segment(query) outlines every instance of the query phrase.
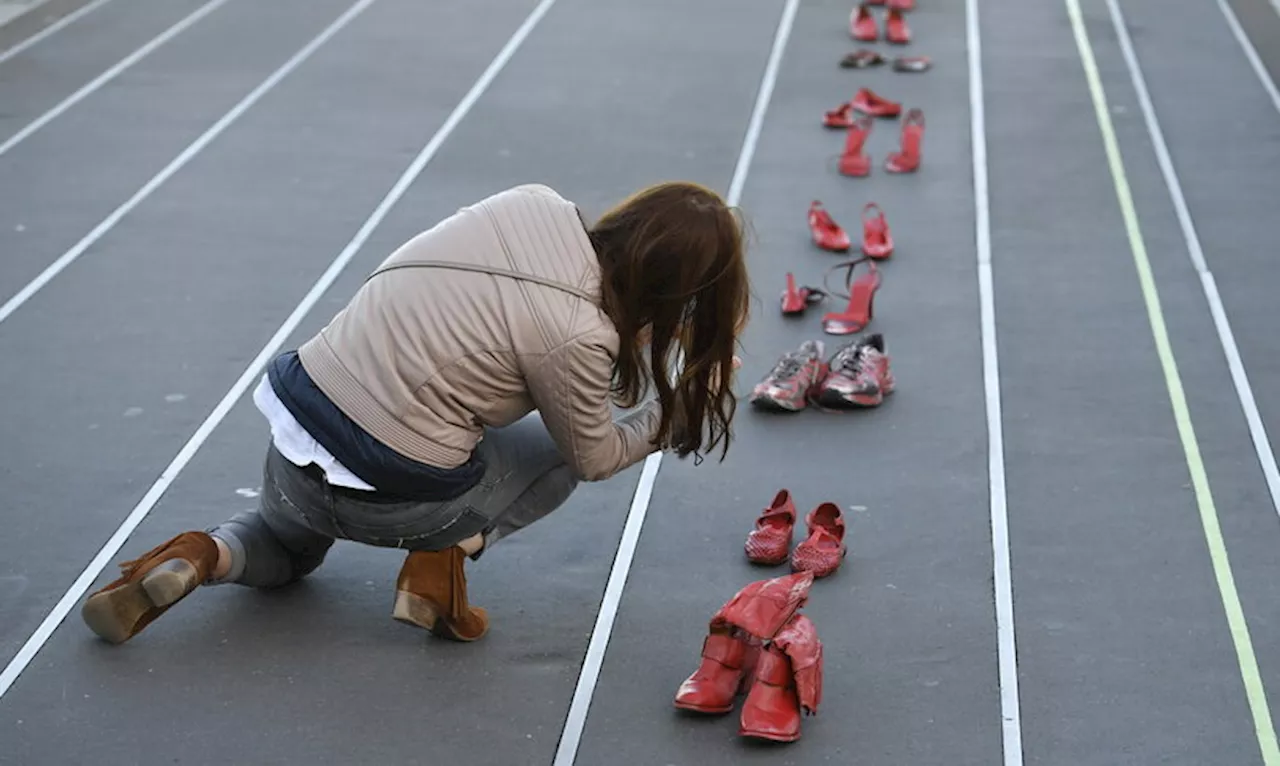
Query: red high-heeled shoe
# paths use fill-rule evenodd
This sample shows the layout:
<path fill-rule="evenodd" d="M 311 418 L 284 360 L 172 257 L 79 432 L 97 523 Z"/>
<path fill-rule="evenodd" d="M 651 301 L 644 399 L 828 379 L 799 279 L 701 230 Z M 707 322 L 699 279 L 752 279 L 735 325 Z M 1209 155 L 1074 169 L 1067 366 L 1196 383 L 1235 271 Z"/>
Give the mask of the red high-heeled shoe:
<path fill-rule="evenodd" d="M 819 247 L 826 250 L 837 252 L 847 251 L 851 245 L 850 238 L 843 228 L 838 225 L 824 209 L 820 201 L 815 200 L 811 204 L 808 215 L 808 223 L 814 243 Z"/>
<path fill-rule="evenodd" d="M 853 39 L 863 42 L 875 42 L 879 36 L 879 29 L 866 4 L 859 5 L 851 14 L 850 23 L 850 34 Z"/>
<path fill-rule="evenodd" d="M 852 109 L 870 116 L 891 118 L 899 115 L 901 111 L 901 104 L 882 97 L 868 88 L 860 88 L 850 103 Z"/>
<path fill-rule="evenodd" d="M 835 266 L 828 270 L 827 277 L 834 271 L 841 268 L 846 269 L 846 284 L 849 290 L 847 308 L 842 312 L 830 312 L 823 317 L 823 328 L 826 333 L 834 335 L 845 335 L 859 333 L 868 326 L 874 317 L 874 299 L 881 283 L 880 273 L 874 262 L 865 256 Z M 857 265 L 865 262 L 870 270 L 853 281 L 853 272 Z M 839 295 L 838 291 L 833 291 L 827 285 L 828 293 Z"/>
<path fill-rule="evenodd" d="M 835 109 L 829 110 L 824 113 L 823 124 L 825 128 L 846 129 L 853 125 L 855 118 L 853 111 L 853 105 L 850 103 L 844 103 Z"/>
<path fill-rule="evenodd" d="M 903 121 L 901 136 L 901 146 L 900 151 L 891 153 L 887 159 L 885 166 L 887 171 L 893 173 L 904 173 L 913 172 L 917 170 L 922 160 L 922 141 L 925 124 L 925 118 L 920 109 L 910 109 Z"/>
<path fill-rule="evenodd" d="M 890 5 L 886 22 L 886 38 L 891 44 L 907 45 L 911 39 L 911 32 L 903 14 L 903 10 Z"/>
<path fill-rule="evenodd" d="M 877 204 L 873 202 L 866 205 L 863 212 L 863 236 L 862 251 L 868 257 L 879 260 L 887 259 L 892 256 L 894 249 L 893 239 L 883 212 Z"/>
<path fill-rule="evenodd" d="M 862 150 L 874 124 L 873 118 L 864 115 L 856 118 L 847 133 L 844 151 L 839 159 L 838 171 L 843 175 L 857 177 L 864 177 L 870 174 L 871 168 L 871 157 Z"/>
<path fill-rule="evenodd" d="M 807 286 L 797 287 L 793 273 L 787 272 L 786 277 L 786 287 L 781 297 L 781 311 L 784 315 L 793 316 L 803 314 L 809 305 L 822 301 L 825 297 L 825 293 L 821 290 Z"/>

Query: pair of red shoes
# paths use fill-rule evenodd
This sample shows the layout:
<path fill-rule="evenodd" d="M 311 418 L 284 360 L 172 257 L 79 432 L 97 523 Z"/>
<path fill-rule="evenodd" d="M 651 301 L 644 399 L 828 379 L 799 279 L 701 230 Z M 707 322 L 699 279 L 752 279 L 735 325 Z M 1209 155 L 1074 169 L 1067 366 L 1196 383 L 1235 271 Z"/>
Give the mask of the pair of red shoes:
<path fill-rule="evenodd" d="M 876 260 L 883 260 L 892 256 L 894 249 L 894 242 L 883 211 L 876 203 L 872 202 L 864 206 L 862 217 L 863 223 L 863 233 L 861 249 L 865 255 Z M 808 224 L 813 242 L 822 249 L 834 252 L 844 252 L 849 250 L 851 246 L 850 238 L 846 232 L 825 209 L 821 201 L 815 200 L 811 204 L 808 214 Z"/>
<path fill-rule="evenodd" d="M 865 409 L 879 406 L 885 397 L 893 392 L 896 385 L 882 335 L 875 333 L 853 341 L 839 349 L 827 361 L 823 341 L 807 340 L 797 349 L 782 355 L 776 365 L 752 390 L 748 401 L 757 409 L 778 412 L 797 412 L 804 409 L 812 402 L 824 409 Z"/>
<path fill-rule="evenodd" d="M 824 113 L 823 123 L 825 127 L 836 129 L 846 129 L 858 124 L 859 120 L 853 113 L 857 112 L 871 117 L 896 118 L 901 114 L 901 104 L 881 96 L 870 89 L 865 87 L 859 89 L 850 101 Z"/>
<path fill-rule="evenodd" d="M 722 715 L 732 711 L 738 694 L 747 692 L 740 719 L 740 736 L 778 742 L 793 742 L 800 739 L 802 712 L 815 715 L 822 697 L 823 650 L 814 625 L 807 616 L 797 613 L 807 600 L 814 574 L 804 572 L 783 577 L 752 583 L 742 589 L 713 616 L 703 647 L 699 668 L 680 685 L 673 704 L 680 709 L 701 714 Z"/>
<path fill-rule="evenodd" d="M 922 160 L 922 142 L 925 124 L 924 115 L 920 109 L 914 108 L 907 112 L 902 124 L 899 150 L 889 154 L 884 167 L 889 173 L 903 173 L 916 172 Z M 854 177 L 864 177 L 869 175 L 871 170 L 871 157 L 863 150 L 874 123 L 870 116 L 854 117 L 850 116 L 844 149 L 839 159 L 838 169 L 841 174 Z M 868 108 L 878 108 L 890 116 L 887 111 L 900 106 L 872 94 L 878 101 L 865 103 Z M 823 123 L 838 128 L 841 119 L 842 107 L 827 113 Z M 851 111 L 854 107 L 852 103 L 846 105 Z"/>
<path fill-rule="evenodd" d="M 876 22 L 869 9 L 869 5 L 888 5 L 885 23 L 885 39 L 890 43 L 904 45 L 911 41 L 911 31 L 902 12 L 914 9 L 914 0 L 880 0 L 880 2 L 868 2 L 861 4 L 852 11 L 850 18 L 850 34 L 853 39 L 863 42 L 874 42 L 879 38 L 880 32 Z"/>
<path fill-rule="evenodd" d="M 805 517 L 807 537 L 792 550 L 791 543 L 797 519 L 797 513 L 789 491 L 784 488 L 778 492 L 770 506 L 761 513 L 747 539 L 745 546 L 746 557 L 753 563 L 770 566 L 782 564 L 789 559 L 793 572 L 811 572 L 816 579 L 828 576 L 837 570 L 847 554 L 845 542 L 845 523 L 840 507 L 832 502 L 821 503 Z"/>
<path fill-rule="evenodd" d="M 833 271 L 846 269 L 845 283 L 848 293 L 834 293 L 847 301 L 845 311 L 825 313 L 822 320 L 824 332 L 831 335 L 847 335 L 859 333 L 870 324 L 874 317 L 874 301 L 881 284 L 880 272 L 873 261 L 866 256 L 837 264 L 830 269 L 824 277 L 824 287 Z M 824 301 L 829 291 L 813 287 L 797 285 L 794 274 L 789 271 L 786 275 L 786 286 L 781 298 L 781 310 L 784 316 L 794 317 L 803 315 L 810 305 Z M 857 266 L 863 263 L 868 264 L 868 270 L 855 279 L 854 272 Z"/>

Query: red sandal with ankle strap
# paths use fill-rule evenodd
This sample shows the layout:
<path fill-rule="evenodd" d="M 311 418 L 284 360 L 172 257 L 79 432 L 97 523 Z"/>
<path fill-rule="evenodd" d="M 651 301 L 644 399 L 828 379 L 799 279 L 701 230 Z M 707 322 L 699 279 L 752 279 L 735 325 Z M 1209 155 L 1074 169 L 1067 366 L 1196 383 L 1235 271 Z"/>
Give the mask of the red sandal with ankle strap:
<path fill-rule="evenodd" d="M 811 204 L 808 215 L 808 222 L 813 242 L 822 249 L 835 252 L 845 252 L 851 247 L 851 240 L 843 228 L 839 226 L 823 207 L 820 201 L 815 200 Z"/>
<path fill-rule="evenodd" d="M 822 301 L 825 297 L 825 292 L 819 289 L 807 286 L 797 286 L 793 273 L 787 272 L 786 277 L 786 286 L 781 298 L 781 314 L 789 316 L 795 316 L 802 315 L 809 306 Z"/>
<path fill-rule="evenodd" d="M 860 332 L 868 326 L 874 317 L 874 298 L 881 284 L 880 273 L 871 259 L 865 256 L 836 265 L 831 268 L 823 280 L 829 294 L 846 297 L 848 302 L 844 311 L 827 313 L 823 318 L 824 333 L 835 335 L 848 335 Z M 826 281 L 830 274 L 839 269 L 846 269 L 845 281 L 849 291 L 847 295 L 831 290 Z M 868 271 L 857 278 L 853 279 L 854 270 L 859 263 L 867 263 Z"/>
<path fill-rule="evenodd" d="M 874 124 L 873 118 L 863 115 L 856 118 L 847 133 L 844 150 L 839 159 L 838 170 L 842 175 L 853 177 L 864 177 L 869 175 L 871 171 L 871 157 L 862 150 Z"/>
<path fill-rule="evenodd" d="M 872 202 L 864 206 L 863 215 L 863 236 L 862 251 L 866 256 L 876 260 L 882 260 L 890 258 L 894 251 L 894 243 L 884 213 L 876 203 Z"/>
<path fill-rule="evenodd" d="M 901 147 L 899 151 L 891 153 L 886 161 L 885 168 L 889 173 L 903 173 L 916 172 L 922 160 L 922 142 L 925 125 L 925 119 L 921 109 L 910 109 L 903 121 L 901 133 Z"/>

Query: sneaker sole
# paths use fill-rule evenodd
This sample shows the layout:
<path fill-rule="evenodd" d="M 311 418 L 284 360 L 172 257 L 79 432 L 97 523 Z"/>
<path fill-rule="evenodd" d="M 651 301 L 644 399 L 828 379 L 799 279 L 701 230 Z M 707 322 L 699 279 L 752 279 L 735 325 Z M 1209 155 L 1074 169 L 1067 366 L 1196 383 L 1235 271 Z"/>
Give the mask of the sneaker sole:
<path fill-rule="evenodd" d="M 836 392 L 828 390 L 820 393 L 816 398 L 816 402 L 821 406 L 831 409 L 864 409 L 877 407 L 881 405 L 883 400 L 883 395 L 874 396 L 862 395 L 854 395 L 846 397 Z"/>
<path fill-rule="evenodd" d="M 751 404 L 758 409 L 771 412 L 797 412 L 805 408 L 806 404 L 802 401 L 797 404 L 787 403 L 771 399 L 752 399 Z"/>
<path fill-rule="evenodd" d="M 198 572 L 192 563 L 184 559 L 171 559 L 151 570 L 138 582 L 95 594 L 88 599 L 82 609 L 82 617 L 89 628 L 101 638 L 115 644 L 123 643 L 135 634 L 135 626 L 151 610 L 168 608 L 199 586 Z"/>

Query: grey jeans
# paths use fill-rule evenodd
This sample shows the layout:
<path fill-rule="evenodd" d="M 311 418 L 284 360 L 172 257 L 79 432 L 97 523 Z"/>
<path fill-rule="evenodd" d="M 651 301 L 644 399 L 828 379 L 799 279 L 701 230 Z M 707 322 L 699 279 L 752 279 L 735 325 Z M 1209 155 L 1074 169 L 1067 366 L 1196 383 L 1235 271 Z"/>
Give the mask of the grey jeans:
<path fill-rule="evenodd" d="M 263 588 L 277 587 L 295 581 L 319 567 L 336 538 L 377 546 L 419 550 L 445 550 L 479 533 L 484 535 L 486 549 L 503 537 L 538 520 L 564 503 L 578 482 L 565 462 L 536 412 L 507 427 L 487 429 L 477 448 L 487 467 L 479 483 L 458 498 L 442 502 L 402 501 L 370 492 L 331 486 L 317 466 L 298 467 L 271 446 L 266 457 L 259 508 L 240 513 L 209 531 L 211 535 L 225 543 L 232 553 L 232 569 L 222 581 Z"/>

